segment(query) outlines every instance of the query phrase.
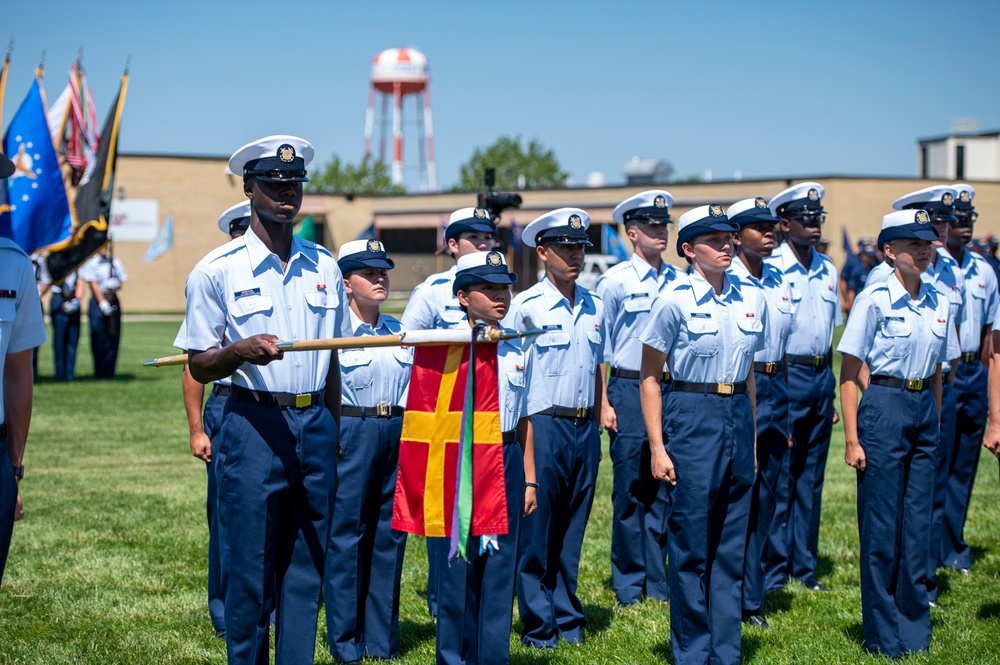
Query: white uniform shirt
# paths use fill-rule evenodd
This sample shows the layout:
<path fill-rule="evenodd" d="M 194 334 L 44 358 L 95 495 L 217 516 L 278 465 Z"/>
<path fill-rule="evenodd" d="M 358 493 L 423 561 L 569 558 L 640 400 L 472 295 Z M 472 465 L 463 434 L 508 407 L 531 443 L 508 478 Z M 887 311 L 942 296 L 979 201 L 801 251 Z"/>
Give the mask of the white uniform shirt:
<path fill-rule="evenodd" d="M 357 407 L 373 407 L 383 404 L 405 407 L 414 352 L 412 348 L 392 347 L 375 347 L 341 350 L 338 355 L 341 367 L 342 385 L 342 404 Z M 348 310 L 354 337 L 396 335 L 404 329 L 401 323 L 392 316 L 381 314 L 374 328 Z"/>
<path fill-rule="evenodd" d="M 0 377 L 3 376 L 7 356 L 40 346 L 46 341 L 46 331 L 32 263 L 26 254 L 11 240 L 0 237 Z M 5 421 L 3 386 L 0 379 L 0 423 Z"/>
<path fill-rule="evenodd" d="M 414 289 L 402 315 L 401 322 L 406 330 L 419 330 L 441 328 L 454 328 L 467 321 L 466 315 L 462 310 L 457 298 L 452 292 L 452 287 L 457 271 L 457 265 L 447 271 L 431 275 Z"/>
<path fill-rule="evenodd" d="M 498 368 L 498 380 L 501 430 L 505 432 L 515 430 L 520 419 L 552 407 L 543 383 L 537 380 L 534 370 L 534 350 L 524 338 L 500 340 L 497 348 Z"/>
<path fill-rule="evenodd" d="M 518 330 L 527 330 L 526 316 L 531 318 L 534 327 L 546 331 L 535 340 L 535 372 L 539 374 L 552 405 L 571 408 L 590 408 L 594 406 L 596 366 L 604 362 L 605 336 L 603 326 L 603 303 L 599 296 L 576 284 L 572 305 L 547 278 L 514 297 L 505 321 Z"/>
<path fill-rule="evenodd" d="M 257 334 L 274 334 L 281 342 L 352 336 L 342 274 L 335 260 L 325 248 L 298 238 L 293 239 L 286 269 L 282 271 L 280 259 L 267 248 L 251 229 L 245 235 L 214 250 L 198 263 L 187 279 L 187 344 L 189 349 L 199 351 L 225 346 Z M 324 387 L 331 357 L 330 350 L 289 353 L 265 366 L 243 363 L 232 376 L 234 385 L 254 390 L 300 394 L 321 391 Z"/>
<path fill-rule="evenodd" d="M 959 340 L 962 353 L 979 353 L 982 329 L 994 320 L 998 306 L 998 285 L 995 272 L 986 260 L 975 252 L 965 251 L 960 266 L 966 280 L 966 318 L 959 332 Z"/>
<path fill-rule="evenodd" d="M 638 253 L 633 253 L 631 259 L 611 267 L 598 281 L 595 288 L 604 305 L 604 325 L 606 337 L 604 356 L 613 368 L 635 371 L 640 369 L 642 345 L 638 337 L 645 327 L 654 300 L 669 289 L 677 280 L 686 281 L 688 276 L 677 268 L 664 262 L 657 273 Z"/>
<path fill-rule="evenodd" d="M 100 291 L 116 290 L 129 278 L 120 260 L 116 257 L 105 259 L 98 254 L 92 257 L 80 267 L 78 272 L 79 278 L 87 282 L 97 282 Z"/>
<path fill-rule="evenodd" d="M 786 353 L 796 355 L 825 356 L 831 349 L 833 329 L 843 323 L 839 300 L 837 272 L 832 260 L 810 248 L 810 264 L 807 270 L 799 261 L 786 240 L 779 247 L 777 251 L 764 261 L 778 268 L 790 286 L 794 307 L 795 333 L 789 337 Z"/>
<path fill-rule="evenodd" d="M 175 338 L 173 345 L 177 348 L 186 353 L 188 349 L 187 344 L 187 323 L 185 317 L 182 321 L 181 326 Z M 224 377 L 217 380 L 213 383 L 225 386 L 229 386 L 233 383 L 230 377 Z"/>
<path fill-rule="evenodd" d="M 673 357 L 673 379 L 699 383 L 732 383 L 745 381 L 751 369 L 755 353 L 767 348 L 768 312 L 763 290 L 747 282 L 738 281 L 727 272 L 720 295 L 698 272 L 692 272 L 687 283 L 679 283 L 672 292 L 657 300 L 641 338 L 642 343 Z"/>
<path fill-rule="evenodd" d="M 738 278 L 762 289 L 768 308 L 767 318 L 768 334 L 768 345 L 756 353 L 754 358 L 755 362 L 782 362 L 786 353 L 788 340 L 794 331 L 794 315 L 795 309 L 790 284 L 784 280 L 781 272 L 773 265 L 764 262 L 760 281 L 752 276 L 741 258 L 738 256 L 733 259 L 729 272 Z"/>

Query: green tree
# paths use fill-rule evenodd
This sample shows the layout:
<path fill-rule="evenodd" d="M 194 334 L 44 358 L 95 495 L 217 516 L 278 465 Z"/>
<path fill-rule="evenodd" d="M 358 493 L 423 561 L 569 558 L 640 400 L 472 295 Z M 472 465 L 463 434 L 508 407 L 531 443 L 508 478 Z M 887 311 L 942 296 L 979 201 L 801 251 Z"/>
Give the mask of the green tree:
<path fill-rule="evenodd" d="M 483 177 L 486 168 L 493 167 L 496 171 L 494 188 L 498 190 L 516 190 L 550 188 L 563 186 L 569 174 L 562 171 L 554 152 L 546 149 L 538 140 L 532 139 L 523 148 L 520 134 L 515 137 L 500 136 L 492 145 L 485 148 L 476 148 L 468 161 L 461 166 L 459 182 L 452 191 L 475 191 L 483 189 Z"/>
<path fill-rule="evenodd" d="M 330 162 L 310 172 L 306 190 L 310 192 L 366 194 L 401 194 L 405 192 L 404 187 L 392 184 L 387 165 L 382 161 L 369 155 L 365 155 L 358 165 L 342 162 L 337 155 L 333 155 Z"/>

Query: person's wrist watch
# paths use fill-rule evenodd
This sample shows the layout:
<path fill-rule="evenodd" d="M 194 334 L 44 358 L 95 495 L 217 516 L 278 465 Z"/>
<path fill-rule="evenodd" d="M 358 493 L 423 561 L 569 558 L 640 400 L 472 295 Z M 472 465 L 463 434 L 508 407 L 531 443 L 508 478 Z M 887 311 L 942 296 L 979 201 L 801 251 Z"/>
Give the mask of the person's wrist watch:
<path fill-rule="evenodd" d="M 23 479 L 24 475 L 24 471 L 25 467 L 22 465 L 18 466 L 12 466 L 14 475 L 17 480 Z"/>

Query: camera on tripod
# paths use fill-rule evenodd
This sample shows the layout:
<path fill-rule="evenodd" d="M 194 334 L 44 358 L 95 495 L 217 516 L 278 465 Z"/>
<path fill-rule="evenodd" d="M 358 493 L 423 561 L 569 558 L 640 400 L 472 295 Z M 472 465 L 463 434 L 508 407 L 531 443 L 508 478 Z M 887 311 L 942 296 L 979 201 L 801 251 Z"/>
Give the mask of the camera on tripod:
<path fill-rule="evenodd" d="M 519 208 L 522 202 L 522 198 L 518 193 L 500 192 L 493 191 L 495 184 L 495 168 L 490 167 L 485 169 L 483 181 L 487 191 L 478 193 L 477 197 L 478 207 L 485 209 L 490 213 L 490 217 L 495 221 L 499 218 L 503 211 L 510 208 Z"/>

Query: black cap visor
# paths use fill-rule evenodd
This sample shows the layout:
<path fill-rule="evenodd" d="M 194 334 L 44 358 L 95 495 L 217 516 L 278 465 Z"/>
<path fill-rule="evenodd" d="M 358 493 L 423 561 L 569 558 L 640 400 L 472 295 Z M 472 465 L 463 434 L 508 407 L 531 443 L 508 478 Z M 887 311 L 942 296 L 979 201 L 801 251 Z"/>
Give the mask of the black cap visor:
<path fill-rule="evenodd" d="M 495 267 L 483 266 L 458 272 L 453 283 L 453 294 L 457 295 L 458 291 L 465 290 L 469 287 L 479 284 L 486 284 L 515 285 L 518 279 L 517 273 L 508 273 L 506 266 L 499 266 Z"/>
<path fill-rule="evenodd" d="M 700 236 L 720 232 L 726 232 L 731 233 L 739 231 L 739 226 L 731 221 L 718 221 L 716 222 L 700 222 L 689 225 L 679 232 L 676 244 L 676 249 L 679 257 L 684 258 L 685 256 L 682 247 L 684 243 L 692 243 Z"/>
<path fill-rule="evenodd" d="M 879 248 L 883 248 L 886 242 L 899 239 L 914 239 L 929 242 L 933 242 L 939 240 L 940 236 L 936 228 L 928 223 L 914 223 L 887 228 L 881 231 L 877 243 Z"/>
<path fill-rule="evenodd" d="M 479 232 L 496 234 L 497 228 L 490 220 L 478 218 L 470 218 L 470 219 L 457 222 L 451 224 L 446 228 L 445 237 L 446 241 L 456 237 L 463 232 Z"/>
<path fill-rule="evenodd" d="M 359 256 L 356 255 L 352 256 L 348 256 L 338 260 L 338 265 L 345 276 L 350 272 L 368 268 L 385 269 L 389 270 L 394 268 L 394 261 L 388 258 L 382 257 L 363 258 Z"/>

